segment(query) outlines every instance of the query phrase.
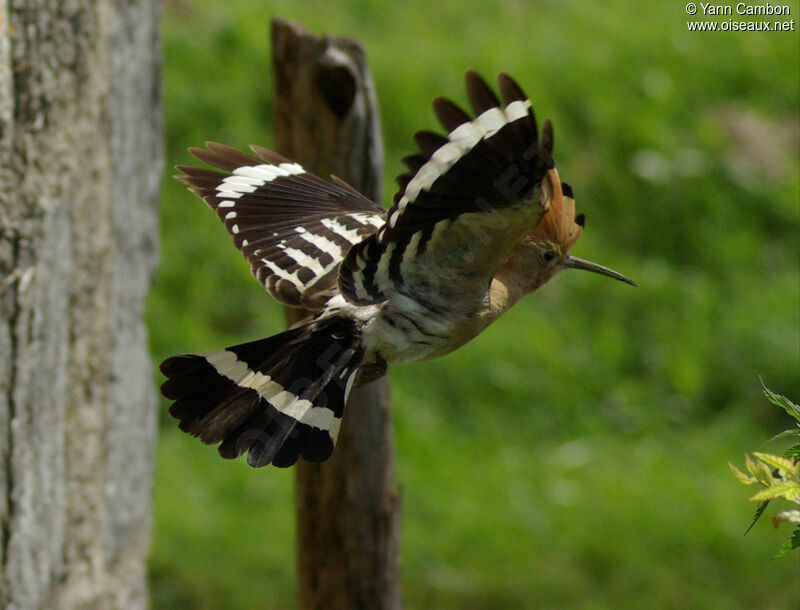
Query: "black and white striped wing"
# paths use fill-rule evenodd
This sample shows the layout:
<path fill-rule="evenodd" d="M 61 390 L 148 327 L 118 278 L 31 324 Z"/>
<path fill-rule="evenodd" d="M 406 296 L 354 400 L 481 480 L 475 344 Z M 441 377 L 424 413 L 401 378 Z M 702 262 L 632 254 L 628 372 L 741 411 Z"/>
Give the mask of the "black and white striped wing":
<path fill-rule="evenodd" d="M 318 311 L 337 290 L 337 276 L 340 263 L 351 247 L 374 233 L 384 224 L 386 211 L 341 181 L 329 182 L 307 172 L 299 165 L 275 153 L 259 147 L 251 147 L 259 159 L 221 144 L 207 143 L 207 149 L 189 149 L 192 154 L 222 171 L 186 166 L 177 167 L 183 174 L 176 176 L 215 211 L 248 261 L 253 275 L 280 303 Z"/>
<path fill-rule="evenodd" d="M 399 189 L 385 225 L 376 233 L 351 249 L 340 268 L 339 288 L 348 300 L 360 304 L 380 302 L 396 291 L 415 293 L 428 288 L 434 278 L 440 291 L 449 280 L 453 291 L 464 285 L 482 286 L 480 280 L 489 281 L 510 252 L 536 225 L 549 204 L 542 194 L 544 176 L 554 167 L 552 156 L 552 128 L 546 120 L 540 141 L 530 102 L 517 84 L 504 73 L 498 76 L 502 104 L 480 76 L 468 71 L 466 79 L 468 97 L 476 116 L 472 117 L 450 101 L 440 98 L 434 99 L 434 108 L 440 122 L 448 133 L 446 137 L 429 131 L 418 132 L 414 137 L 421 152 L 404 159 L 411 171 L 398 177 Z"/>

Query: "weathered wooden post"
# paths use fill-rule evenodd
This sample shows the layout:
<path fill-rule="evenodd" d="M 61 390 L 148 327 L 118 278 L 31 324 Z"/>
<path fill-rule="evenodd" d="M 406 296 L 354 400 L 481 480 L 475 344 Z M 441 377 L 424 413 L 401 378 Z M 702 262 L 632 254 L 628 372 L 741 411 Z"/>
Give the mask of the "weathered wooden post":
<path fill-rule="evenodd" d="M 161 171 L 159 4 L 156 0 L 97 0 L 0 2 L 0 606 L 4 608 L 147 608 L 146 569 L 151 519 L 151 476 L 156 423 L 155 394 L 144 325 L 145 300 L 156 261 L 157 205 Z"/>
<path fill-rule="evenodd" d="M 296 493 L 298 528 L 297 562 L 300 609 L 392 609 L 400 607 L 399 558 L 399 499 L 394 480 L 394 453 L 387 378 L 353 389 L 334 456 L 321 466 L 300 461 L 297 467 Z M 272 25 L 272 41 L 275 96 L 275 127 L 277 150 L 320 176 L 337 175 L 375 201 L 380 201 L 383 157 L 376 97 L 364 53 L 357 40 L 310 34 L 302 25 L 275 18 Z M 304 315 L 300 310 L 289 310 L 286 317 L 293 322 Z"/>

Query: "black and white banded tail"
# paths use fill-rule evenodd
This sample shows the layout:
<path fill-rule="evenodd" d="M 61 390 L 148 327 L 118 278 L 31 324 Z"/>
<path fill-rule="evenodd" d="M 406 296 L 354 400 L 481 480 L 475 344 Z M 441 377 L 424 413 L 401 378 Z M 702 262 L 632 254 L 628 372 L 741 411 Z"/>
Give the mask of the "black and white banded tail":
<path fill-rule="evenodd" d="M 179 428 L 209 444 L 221 443 L 219 451 L 223 458 L 235 458 L 248 451 L 248 465 L 259 468 L 270 463 L 279 467 L 291 467 L 300 457 L 310 462 L 323 462 L 332 454 L 338 435 L 347 398 L 363 356 L 358 322 L 345 317 L 330 317 L 268 338 L 216 351 L 172 357 L 161 363 L 161 371 L 169 379 L 160 387 L 164 396 L 175 401 L 170 408 L 170 414 L 181 422 Z"/>

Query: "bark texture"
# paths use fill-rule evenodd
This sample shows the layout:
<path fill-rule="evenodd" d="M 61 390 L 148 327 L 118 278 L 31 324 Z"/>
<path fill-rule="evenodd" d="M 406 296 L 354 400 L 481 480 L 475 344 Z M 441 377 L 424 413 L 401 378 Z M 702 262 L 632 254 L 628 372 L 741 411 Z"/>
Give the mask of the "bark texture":
<path fill-rule="evenodd" d="M 400 607 L 399 567 L 399 535 L 400 503 L 394 480 L 394 453 L 387 378 L 352 390 L 334 456 L 324 464 L 297 463 L 298 570 L 299 602 L 300 609 L 391 609 Z M 362 48 L 355 40 L 313 35 L 297 24 L 275 18 L 272 31 L 275 95 L 275 127 L 278 151 L 322 177 L 335 174 L 375 201 L 381 200 L 383 154 L 375 91 Z M 288 313 L 291 322 L 304 314 L 296 310 Z"/>
<path fill-rule="evenodd" d="M 155 432 L 155 393 L 143 319 L 145 299 L 156 260 L 157 198 L 161 171 L 159 3 L 153 0 L 0 0 L 0 607 L 15 608 L 146 608 L 145 561 L 149 543 L 152 457 Z"/>

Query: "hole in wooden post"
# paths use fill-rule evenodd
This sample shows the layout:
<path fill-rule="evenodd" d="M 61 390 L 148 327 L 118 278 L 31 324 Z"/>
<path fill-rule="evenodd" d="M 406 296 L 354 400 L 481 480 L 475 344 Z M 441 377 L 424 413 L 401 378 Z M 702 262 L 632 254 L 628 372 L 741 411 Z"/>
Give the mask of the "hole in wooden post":
<path fill-rule="evenodd" d="M 316 78 L 316 85 L 325 103 L 338 118 L 342 119 L 348 115 L 354 103 L 357 85 L 356 78 L 349 66 L 341 65 L 323 64 L 318 67 Z"/>

